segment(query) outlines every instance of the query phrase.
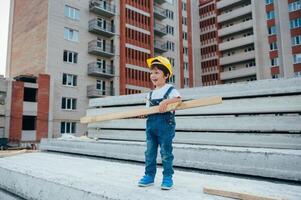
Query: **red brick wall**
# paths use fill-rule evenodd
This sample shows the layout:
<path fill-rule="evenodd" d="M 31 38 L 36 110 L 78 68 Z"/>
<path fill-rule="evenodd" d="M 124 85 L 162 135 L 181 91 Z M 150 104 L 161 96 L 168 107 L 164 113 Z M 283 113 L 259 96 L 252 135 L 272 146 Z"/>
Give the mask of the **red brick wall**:
<path fill-rule="evenodd" d="M 193 60 L 192 53 L 193 55 L 192 42 L 192 25 L 191 6 L 191 0 L 187 0 L 187 17 L 188 25 L 187 23 L 188 35 L 188 51 L 189 75 L 189 87 L 193 87 L 194 80 L 193 77 Z"/>
<path fill-rule="evenodd" d="M 22 126 L 23 106 L 24 86 L 24 82 L 14 81 L 12 83 L 12 89 L 11 108 L 10 128 L 9 138 L 9 142 L 14 143 L 19 143 L 21 139 Z"/>
<path fill-rule="evenodd" d="M 180 64 L 179 62 L 180 78 L 180 87 L 183 88 L 184 86 L 184 67 L 183 60 L 184 62 L 183 53 L 184 55 L 183 48 L 183 36 L 182 38 L 183 33 L 182 16 L 182 1 L 178 1 L 178 16 L 179 20 L 178 24 L 179 28 L 178 32 L 179 38 L 179 50 L 180 54 L 179 56 Z"/>
<path fill-rule="evenodd" d="M 40 74 L 37 81 L 38 85 L 37 100 L 37 115 L 36 138 L 37 142 L 40 142 L 41 138 L 47 138 L 48 136 L 48 132 L 49 102 L 50 82 L 50 76 L 46 74 Z"/>
<path fill-rule="evenodd" d="M 37 75 L 45 72 L 46 58 L 47 41 L 48 9 L 48 1 L 38 0 L 32 0 L 28 1 L 20 0 L 15 0 L 14 2 L 12 28 L 11 55 L 10 68 L 10 72 L 9 76 L 14 77 L 18 75 L 29 74 Z"/>

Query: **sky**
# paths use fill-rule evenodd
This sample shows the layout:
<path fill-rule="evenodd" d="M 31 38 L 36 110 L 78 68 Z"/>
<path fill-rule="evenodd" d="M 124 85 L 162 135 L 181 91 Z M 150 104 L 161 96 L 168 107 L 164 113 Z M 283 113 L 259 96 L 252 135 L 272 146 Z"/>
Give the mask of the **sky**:
<path fill-rule="evenodd" d="M 7 46 L 8 30 L 9 16 L 9 12 L 10 0 L 0 0 L 0 75 L 5 75 L 6 62 L 7 50 Z"/>

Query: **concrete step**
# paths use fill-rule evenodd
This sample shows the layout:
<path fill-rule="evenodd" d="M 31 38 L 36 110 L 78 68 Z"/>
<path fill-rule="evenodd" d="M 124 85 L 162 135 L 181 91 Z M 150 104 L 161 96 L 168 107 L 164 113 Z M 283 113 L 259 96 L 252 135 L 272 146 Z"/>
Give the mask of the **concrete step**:
<path fill-rule="evenodd" d="M 282 133 L 242 133 L 220 132 L 181 132 L 177 131 L 174 139 L 174 143 L 184 143 L 189 144 L 226 146 L 249 147 L 274 148 L 297 149 L 301 150 L 301 134 L 293 133 L 286 134 Z M 146 141 L 146 136 L 145 131 L 129 130 L 105 130 L 90 130 L 88 136 L 94 138 L 113 140 L 141 141 Z"/>
<path fill-rule="evenodd" d="M 174 144 L 174 153 L 175 157 L 174 164 L 176 166 L 191 168 L 202 169 L 233 173 L 259 176 L 290 180 L 301 181 L 301 173 L 300 169 L 301 163 L 301 150 L 281 149 L 257 148 L 216 146 L 204 145 Z M 50 139 L 43 139 L 40 148 L 44 150 L 72 153 L 119 159 L 138 161 L 143 162 L 144 160 L 145 142 L 116 141 L 108 140 L 91 141 Z"/>
<path fill-rule="evenodd" d="M 175 170 L 174 180 L 175 184 L 173 189 L 167 192 L 160 189 L 160 183 L 162 179 L 161 168 L 158 172 L 154 186 L 146 188 L 141 188 L 137 186 L 137 182 L 144 171 L 144 166 L 127 163 L 114 162 L 100 159 L 53 153 L 38 152 L 13 156 L 0 159 L 0 188 L 4 189 L 20 196 L 25 199 L 46 200 L 51 200 L 55 199 L 64 200 L 68 199 L 77 200 L 100 200 L 104 199 L 117 200 L 154 200 L 184 200 L 182 199 L 197 200 L 201 199 L 208 200 L 225 200 L 226 198 L 203 194 L 203 187 L 207 187 L 251 194 L 266 197 L 281 199 L 297 200 L 301 199 L 301 189 L 300 185 L 295 185 L 284 182 L 276 182 L 246 178 L 225 176 L 216 174 L 207 174 L 192 172 L 187 172 Z"/>

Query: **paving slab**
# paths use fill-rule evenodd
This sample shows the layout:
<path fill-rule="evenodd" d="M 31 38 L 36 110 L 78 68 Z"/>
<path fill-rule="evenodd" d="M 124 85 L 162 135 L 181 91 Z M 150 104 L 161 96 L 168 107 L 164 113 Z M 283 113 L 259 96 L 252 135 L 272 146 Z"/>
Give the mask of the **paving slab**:
<path fill-rule="evenodd" d="M 144 170 L 144 166 L 131 163 L 125 163 L 107 160 L 91 157 L 45 152 L 38 152 L 34 153 L 22 154 L 0 159 L 0 188 L 9 191 L 26 199 L 41 200 L 65 199 L 80 200 L 99 200 L 103 199 L 116 200 L 136 200 L 140 199 L 147 200 L 172 200 L 181 200 L 185 199 L 194 200 L 220 200 L 229 198 L 220 197 L 204 194 L 202 191 L 203 187 L 209 187 L 280 199 L 301 200 L 301 186 L 290 182 L 283 182 L 259 179 L 257 180 L 244 177 L 237 177 L 197 172 L 191 172 L 175 170 L 174 180 L 175 184 L 173 189 L 169 191 L 162 191 L 160 188 L 160 182 L 162 178 L 161 169 L 159 169 L 154 186 L 143 188 L 137 186 L 137 182 Z"/>

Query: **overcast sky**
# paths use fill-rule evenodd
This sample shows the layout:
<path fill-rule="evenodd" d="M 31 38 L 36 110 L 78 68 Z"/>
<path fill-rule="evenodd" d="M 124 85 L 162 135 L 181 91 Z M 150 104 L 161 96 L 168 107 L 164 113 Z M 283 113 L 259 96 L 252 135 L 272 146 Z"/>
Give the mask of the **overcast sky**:
<path fill-rule="evenodd" d="M 5 74 L 6 62 L 7 44 L 8 31 L 9 13 L 10 0 L 0 0 L 0 76 L 1 74 L 3 75 Z"/>

